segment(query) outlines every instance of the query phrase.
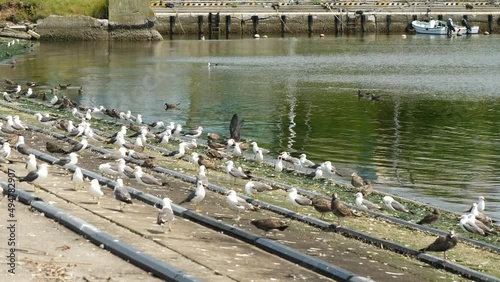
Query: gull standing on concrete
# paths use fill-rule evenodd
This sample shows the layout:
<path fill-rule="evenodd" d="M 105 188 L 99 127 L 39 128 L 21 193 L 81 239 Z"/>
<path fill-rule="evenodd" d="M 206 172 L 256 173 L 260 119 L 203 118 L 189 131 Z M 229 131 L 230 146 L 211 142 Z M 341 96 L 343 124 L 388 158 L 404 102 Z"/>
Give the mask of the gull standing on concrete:
<path fill-rule="evenodd" d="M 227 194 L 226 201 L 229 206 L 230 209 L 237 211 L 237 216 L 235 220 L 239 220 L 240 219 L 239 212 L 243 210 L 244 211 L 248 210 L 251 211 L 256 211 L 257 209 L 256 207 L 251 204 L 246 202 L 243 198 L 239 197 L 234 190 L 231 190 L 227 192 Z"/>
<path fill-rule="evenodd" d="M 169 157 L 173 157 L 177 160 L 178 160 L 184 156 L 185 152 L 185 144 L 181 143 L 180 143 L 178 148 L 179 149 L 166 154 L 164 154 L 164 156 Z"/>
<path fill-rule="evenodd" d="M 187 198 L 180 202 L 179 205 L 188 202 L 194 204 L 196 212 L 199 212 L 198 204 L 204 199 L 206 192 L 205 193 L 205 188 L 201 180 L 198 180 L 197 183 L 196 189 L 189 194 Z"/>
<path fill-rule="evenodd" d="M 84 185 L 84 178 L 83 173 L 82 173 L 80 168 L 78 167 L 76 167 L 74 172 L 72 176 L 72 181 L 74 188 L 74 190 L 79 190 L 77 189 Z"/>
<path fill-rule="evenodd" d="M 92 181 L 91 179 L 90 185 L 88 190 L 89 194 L 93 197 L 93 199 L 97 198 L 97 205 L 100 205 L 99 201 L 99 197 L 100 198 L 104 196 L 104 194 L 101 190 L 101 187 L 97 179 L 93 179 Z"/>
<path fill-rule="evenodd" d="M 166 223 L 168 227 L 169 232 L 171 232 L 171 225 L 175 218 L 171 205 L 171 200 L 168 198 L 164 198 L 162 202 L 162 208 L 158 213 L 157 217 L 157 221 L 156 223 L 161 226 L 164 231 L 164 224 Z"/>
<path fill-rule="evenodd" d="M 39 182 L 47 178 L 48 174 L 48 164 L 44 163 L 42 163 L 38 168 L 38 170 L 29 172 L 25 177 L 20 178 L 19 182 L 26 182 L 31 183 L 36 187 L 38 186 Z"/>
<path fill-rule="evenodd" d="M 331 212 L 332 212 L 331 203 L 331 201 L 323 198 L 321 197 L 316 197 L 312 199 L 312 205 L 316 211 L 318 211 L 321 215 L 320 219 L 323 219 L 326 213 Z"/>
<path fill-rule="evenodd" d="M 29 171 L 36 171 L 37 169 L 37 163 L 36 158 L 34 154 L 30 154 L 28 157 L 25 168 Z"/>
<path fill-rule="evenodd" d="M 12 150 L 11 151 L 10 143 L 6 142 L 4 144 L 3 142 L 2 148 L 0 150 L 0 157 L 5 158 L 5 159 L 9 158 Z"/>
<path fill-rule="evenodd" d="M 24 140 L 24 136 L 19 136 L 17 141 L 14 145 L 14 148 L 20 153 L 24 155 L 28 155 L 32 153 L 33 151 L 30 147 L 26 145 Z"/>
<path fill-rule="evenodd" d="M 206 168 L 204 165 L 200 165 L 202 166 L 199 166 L 199 173 L 197 177 L 197 180 L 201 180 L 203 184 L 203 185 L 207 186 L 209 184 L 208 179 L 206 176 L 205 172 Z"/>
<path fill-rule="evenodd" d="M 124 208 L 126 204 L 132 204 L 132 199 L 130 194 L 126 188 L 124 186 L 123 181 L 120 177 L 116 180 L 116 184 L 113 191 L 114 198 L 120 202 L 120 211 L 123 211 L 122 206 L 122 202 Z"/>

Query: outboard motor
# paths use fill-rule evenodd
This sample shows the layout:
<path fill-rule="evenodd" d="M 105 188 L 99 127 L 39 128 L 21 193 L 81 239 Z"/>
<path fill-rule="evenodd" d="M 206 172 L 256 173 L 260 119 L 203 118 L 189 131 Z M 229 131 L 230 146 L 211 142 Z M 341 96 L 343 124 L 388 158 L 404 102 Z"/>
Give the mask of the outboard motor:
<path fill-rule="evenodd" d="M 455 29 L 455 26 L 454 28 L 453 22 L 451 18 L 448 18 L 447 23 L 447 35 L 450 36 L 451 36 L 452 30 L 454 33 Z"/>
<path fill-rule="evenodd" d="M 466 27 L 468 33 L 469 31 L 470 33 L 471 29 L 470 25 L 469 25 L 467 20 L 466 18 L 462 18 L 462 21 L 461 19 L 462 24 Z"/>

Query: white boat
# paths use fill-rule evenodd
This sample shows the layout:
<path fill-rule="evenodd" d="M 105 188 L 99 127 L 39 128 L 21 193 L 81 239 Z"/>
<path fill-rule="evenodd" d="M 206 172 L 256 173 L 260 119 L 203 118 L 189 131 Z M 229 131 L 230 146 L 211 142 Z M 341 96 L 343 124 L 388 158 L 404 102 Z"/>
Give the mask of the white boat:
<path fill-rule="evenodd" d="M 445 21 L 438 20 L 422 21 L 416 20 L 412 22 L 413 29 L 414 28 L 418 34 L 446 35 L 448 28 Z M 454 25 L 455 31 L 452 31 L 452 34 L 458 34 L 456 33 L 467 34 L 478 34 L 479 30 L 479 26 L 471 26 L 469 31 L 466 27 Z"/>

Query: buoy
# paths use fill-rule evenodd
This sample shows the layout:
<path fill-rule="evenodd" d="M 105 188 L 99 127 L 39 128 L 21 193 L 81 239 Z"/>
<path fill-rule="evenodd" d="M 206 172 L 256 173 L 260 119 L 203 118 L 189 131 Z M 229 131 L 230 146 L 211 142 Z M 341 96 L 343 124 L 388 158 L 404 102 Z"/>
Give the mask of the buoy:
<path fill-rule="evenodd" d="M 260 35 L 259 34 L 255 34 L 254 37 L 255 38 L 260 38 Z"/>
<path fill-rule="evenodd" d="M 460 32 L 457 32 L 457 36 L 462 36 L 463 35 L 462 32 L 458 31 Z"/>
<path fill-rule="evenodd" d="M 402 38 L 406 38 L 407 37 L 405 33 L 404 35 L 403 33 Z"/>
<path fill-rule="evenodd" d="M 489 35 L 489 32 L 485 31 L 484 34 L 485 35 Z"/>
<path fill-rule="evenodd" d="M 325 35 L 323 34 L 318 35 L 321 37 L 325 37 Z"/>
<path fill-rule="evenodd" d="M 267 35 L 263 35 L 263 38 L 267 38 Z"/>

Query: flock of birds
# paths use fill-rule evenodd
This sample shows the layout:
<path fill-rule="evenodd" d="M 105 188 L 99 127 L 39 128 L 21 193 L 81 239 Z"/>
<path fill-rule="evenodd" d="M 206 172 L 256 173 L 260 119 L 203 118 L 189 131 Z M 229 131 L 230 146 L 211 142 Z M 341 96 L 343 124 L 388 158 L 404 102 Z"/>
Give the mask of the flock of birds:
<path fill-rule="evenodd" d="M 205 156 L 194 151 L 190 155 L 187 151 L 198 147 L 198 140 L 203 134 L 203 126 L 186 132 L 181 125 L 171 122 L 166 125 L 161 120 L 146 125 L 141 114 L 132 115 L 131 111 L 123 112 L 103 107 L 93 108 L 83 105 L 79 105 L 65 96 L 59 97 L 59 90 L 67 89 L 68 85 L 60 84 L 49 101 L 45 95 L 37 95 L 33 89 L 37 83 L 27 82 L 28 87 L 24 92 L 21 86 L 7 79 L 7 90 L 3 93 L 4 101 L 13 102 L 21 97 L 29 98 L 38 97 L 48 101 L 49 105 L 61 109 L 68 108 L 78 124 L 49 114 L 36 113 L 35 117 L 41 125 L 64 131 L 67 137 L 79 139 L 79 142 L 69 148 L 65 148 L 54 141 L 47 141 L 46 152 L 64 154 L 53 164 L 66 167 L 77 165 L 79 157 L 78 153 L 86 149 L 89 141 L 116 146 L 118 150 L 101 157 L 113 161 L 100 164 L 98 168 L 101 174 L 117 178 L 113 194 L 115 199 L 120 202 L 120 211 L 127 204 L 132 203 L 132 199 L 123 182 L 134 179 L 140 184 L 146 186 L 159 186 L 166 185 L 165 181 L 151 174 L 144 172 L 141 166 L 130 167 L 123 158 L 128 157 L 143 162 L 142 166 L 149 168 L 154 167 L 153 158 L 144 152 L 145 145 L 153 138 L 160 144 L 175 140 L 179 140 L 178 149 L 162 156 L 175 160 L 188 157 L 190 162 L 198 165 L 199 171 L 195 189 L 178 204 L 191 203 L 199 212 L 199 205 L 205 199 L 207 182 L 206 169 L 219 170 L 219 166 L 212 159 L 226 160 L 225 173 L 235 180 L 240 179 L 248 180 L 244 189 L 246 194 L 257 198 L 259 193 L 270 192 L 277 188 L 263 182 L 254 180 L 251 173 L 235 166 L 233 159 L 246 156 L 245 151 L 253 152 L 253 160 L 260 165 L 265 162 L 264 155 L 269 154 L 269 150 L 259 147 L 256 142 L 240 142 L 241 129 L 244 123 L 235 113 L 229 125 L 230 138 L 225 139 L 214 133 L 207 133 L 207 147 Z M 6 123 L 0 122 L 0 136 L 7 138 L 0 150 L 0 163 L 9 163 L 11 154 L 10 140 L 17 140 L 11 148 L 28 157 L 25 168 L 30 172 L 25 176 L 18 179 L 22 182 L 29 182 L 36 186 L 44 179 L 48 177 L 48 163 L 37 165 L 36 158 L 31 149 L 24 142 L 23 132 L 30 129 L 16 116 L 6 116 Z M 329 161 L 318 163 L 308 160 L 305 153 L 296 158 L 284 151 L 273 162 L 272 168 L 277 175 L 287 171 L 305 171 L 304 176 L 310 179 L 328 179 L 336 176 L 343 177 Z M 333 193 L 331 199 L 320 197 L 309 198 L 298 194 L 297 189 L 292 188 L 287 191 L 288 202 L 296 208 L 311 206 L 321 214 L 322 219 L 326 213 L 333 213 L 338 219 L 338 227 L 342 227 L 342 218 L 360 216 L 342 201 L 337 193 Z M 380 210 L 384 209 L 395 212 L 410 213 L 413 212 L 390 196 L 383 197 L 383 207 L 366 199 L 373 191 L 372 184 L 353 172 L 350 177 L 355 195 L 355 208 L 361 211 Z M 484 215 L 485 201 L 483 197 L 479 197 L 478 203 L 474 203 L 466 215 L 462 215 L 459 223 L 462 229 L 468 232 L 485 236 L 498 233 L 493 229 L 492 220 Z M 105 115 L 128 124 L 122 126 L 120 130 L 110 137 L 101 136 L 95 133 L 89 122 L 97 115 Z M 240 212 L 258 210 L 258 206 L 253 205 L 237 195 L 236 191 L 228 190 L 226 197 L 227 206 L 237 212 L 236 219 L 240 220 Z M 274 218 L 250 220 L 252 225 L 266 232 L 287 229 L 290 223 Z M 175 218 L 169 198 L 164 198 L 157 216 L 157 224 L 162 226 L 167 225 L 169 232 Z M 446 236 L 441 237 L 422 251 L 446 251 L 456 245 L 456 236 L 453 230 Z M 99 198 L 104 196 L 98 180 L 93 178 L 88 186 L 88 193 L 99 202 Z M 85 186 L 85 180 L 80 168 L 75 167 L 71 180 L 76 190 Z M 433 212 L 420 220 L 417 224 L 431 224 L 439 220 L 441 213 L 437 207 Z M 381 97 L 359 92 L 357 96 L 377 100 Z M 165 111 L 176 109 L 179 104 L 164 103 Z M 130 142 L 124 137 L 135 138 L 135 142 Z"/>

